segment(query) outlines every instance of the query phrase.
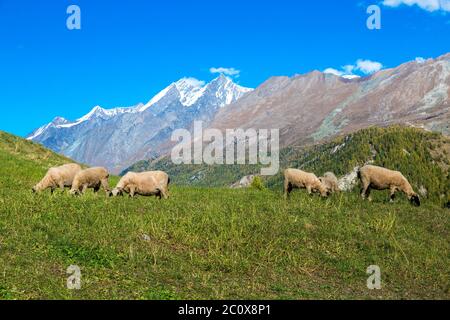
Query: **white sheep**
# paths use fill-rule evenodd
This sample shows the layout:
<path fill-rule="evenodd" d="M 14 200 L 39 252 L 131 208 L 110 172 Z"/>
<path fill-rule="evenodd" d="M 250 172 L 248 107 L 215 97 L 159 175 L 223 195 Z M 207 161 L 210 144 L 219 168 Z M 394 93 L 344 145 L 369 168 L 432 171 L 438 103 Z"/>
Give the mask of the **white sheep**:
<path fill-rule="evenodd" d="M 367 165 L 359 169 L 358 176 L 361 181 L 362 186 L 361 195 L 363 199 L 368 198 L 371 202 L 370 193 L 371 189 L 380 190 L 390 189 L 390 198 L 391 202 L 394 200 L 396 191 L 401 191 L 406 194 L 411 203 L 417 206 L 420 206 L 420 199 L 417 193 L 413 189 L 407 179 L 403 176 L 401 172 L 395 171 L 380 167 L 371 165 Z"/>
<path fill-rule="evenodd" d="M 319 192 L 323 198 L 329 195 L 326 188 L 317 177 L 315 174 L 306 172 L 296 169 L 287 169 L 284 173 L 285 180 L 284 185 L 284 192 L 286 199 L 294 188 L 303 188 L 307 190 L 308 194 L 310 194 L 313 192 Z"/>
<path fill-rule="evenodd" d="M 111 192 L 111 196 L 123 195 L 124 192 L 129 194 L 130 197 L 134 197 L 135 195 L 150 196 L 154 195 L 159 197 L 160 200 L 162 198 L 167 199 L 169 196 L 169 189 L 170 179 L 167 173 L 160 171 L 153 171 L 149 172 L 143 172 L 141 173 L 129 172 L 124 176 L 120 180 L 115 189 Z"/>
<path fill-rule="evenodd" d="M 73 195 L 83 195 L 88 188 L 93 188 L 95 193 L 99 191 L 101 186 L 109 195 L 109 182 L 108 184 L 109 174 L 106 168 L 99 167 L 95 167 L 80 171 L 75 177 L 73 183 L 72 188 L 70 192 Z"/>
<path fill-rule="evenodd" d="M 328 193 L 339 193 L 340 191 L 338 183 L 338 180 L 334 173 L 330 172 L 328 172 L 318 179 L 322 182 L 322 183 L 327 189 Z"/>
<path fill-rule="evenodd" d="M 57 167 L 50 168 L 42 180 L 32 188 L 32 192 L 41 192 L 49 188 L 51 189 L 51 193 L 53 193 L 57 187 L 62 191 L 64 191 L 65 187 L 71 188 L 75 177 L 82 169 L 80 165 L 73 163 L 71 164 L 67 164 Z"/>

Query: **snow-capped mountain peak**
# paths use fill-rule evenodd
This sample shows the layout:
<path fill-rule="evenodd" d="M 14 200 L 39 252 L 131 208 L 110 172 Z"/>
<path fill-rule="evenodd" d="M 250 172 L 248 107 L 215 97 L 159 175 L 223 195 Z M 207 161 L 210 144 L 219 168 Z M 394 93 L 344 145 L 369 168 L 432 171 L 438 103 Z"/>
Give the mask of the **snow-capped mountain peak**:
<path fill-rule="evenodd" d="M 220 106 L 222 107 L 231 103 L 237 100 L 244 94 L 253 90 L 253 89 L 240 86 L 236 84 L 229 78 L 222 74 L 208 84 L 203 81 L 190 77 L 183 78 L 171 84 L 152 98 L 148 103 L 139 108 L 139 113 L 144 111 L 161 101 L 168 96 L 176 97 L 183 106 L 189 107 L 198 102 L 200 98 L 204 96 L 208 92 L 210 95 L 212 92 L 215 97 L 221 100 Z M 176 89 L 176 94 L 173 93 Z"/>
<path fill-rule="evenodd" d="M 201 120 L 209 123 L 217 113 L 220 108 L 235 101 L 252 89 L 242 87 L 234 83 L 231 79 L 222 75 L 207 84 L 195 78 L 183 78 L 171 84 L 157 94 L 147 103 L 125 108 L 105 109 L 98 105 L 93 108 L 85 115 L 72 122 L 62 118 L 57 118 L 52 122 L 34 131 L 28 138 L 41 143 L 53 150 L 63 154 L 83 163 L 106 166 L 116 173 L 138 160 L 151 156 L 156 156 L 167 151 L 173 128 L 191 128 L 194 121 Z"/>
<path fill-rule="evenodd" d="M 220 102 L 219 106 L 223 107 L 232 103 L 239 99 L 244 95 L 249 92 L 254 90 L 250 88 L 243 87 L 235 83 L 229 78 L 222 74 L 207 85 L 207 91 L 212 92 L 215 96 Z"/>
<path fill-rule="evenodd" d="M 204 95 L 205 89 L 205 82 L 198 80 L 194 78 L 183 78 L 175 83 L 176 88 L 177 88 L 180 95 L 180 101 L 183 106 L 187 107 L 191 106 L 197 102 L 200 97 Z"/>
<path fill-rule="evenodd" d="M 61 125 L 69 122 L 68 120 L 62 117 L 55 117 L 52 121 L 51 123 L 55 125 Z"/>
<path fill-rule="evenodd" d="M 75 121 L 78 122 L 83 122 L 91 119 L 94 117 L 101 115 L 105 113 L 103 108 L 97 105 L 87 114 L 80 118 Z"/>
<path fill-rule="evenodd" d="M 55 127 L 69 123 L 69 121 L 62 117 L 55 117 L 51 122 L 37 129 L 31 133 L 27 139 L 30 140 L 32 140 L 36 138 L 45 132 L 50 128 Z"/>

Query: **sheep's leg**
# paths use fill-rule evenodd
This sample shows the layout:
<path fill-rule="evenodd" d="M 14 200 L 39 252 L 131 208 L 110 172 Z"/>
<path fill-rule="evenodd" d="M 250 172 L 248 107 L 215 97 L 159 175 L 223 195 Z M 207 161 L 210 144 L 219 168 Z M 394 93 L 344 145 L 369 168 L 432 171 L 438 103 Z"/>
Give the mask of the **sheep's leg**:
<path fill-rule="evenodd" d="M 309 195 L 312 195 L 312 187 L 311 186 L 307 186 L 306 188 Z"/>
<path fill-rule="evenodd" d="M 290 193 L 293 191 L 294 187 L 294 185 L 287 179 L 285 179 L 284 188 L 284 195 L 285 199 L 288 199 L 290 197 Z"/>
<path fill-rule="evenodd" d="M 130 198 L 134 198 L 136 189 L 135 186 L 130 186 L 129 189 L 130 189 L 129 196 Z"/>
<path fill-rule="evenodd" d="M 81 193 L 83 196 L 88 188 L 88 185 L 86 184 L 84 184 L 81 189 Z"/>
<path fill-rule="evenodd" d="M 60 181 L 59 184 L 59 189 L 60 189 L 63 194 L 65 190 L 65 185 L 64 181 Z"/>
<path fill-rule="evenodd" d="M 361 196 L 363 199 L 367 199 L 366 198 L 370 193 L 369 183 L 363 182 L 363 185 L 361 191 Z"/>
<path fill-rule="evenodd" d="M 100 185 L 96 185 L 98 186 L 95 186 L 93 190 L 96 195 L 98 193 L 100 189 Z"/>
<path fill-rule="evenodd" d="M 369 186 L 366 191 L 366 193 L 365 193 L 367 198 L 369 202 L 372 202 L 372 199 L 370 195 L 371 194 L 371 190 L 370 186 Z"/>
<path fill-rule="evenodd" d="M 290 195 L 291 190 L 292 192 L 292 186 L 290 182 L 286 179 L 285 178 L 284 187 L 284 196 L 286 200 Z"/>
<path fill-rule="evenodd" d="M 394 202 L 395 197 L 396 189 L 395 187 L 391 187 L 390 190 L 390 202 Z"/>
<path fill-rule="evenodd" d="M 105 191 L 105 192 L 109 193 L 110 191 L 108 179 L 106 178 L 107 179 L 103 179 L 101 182 L 101 184 L 103 188 Z"/>

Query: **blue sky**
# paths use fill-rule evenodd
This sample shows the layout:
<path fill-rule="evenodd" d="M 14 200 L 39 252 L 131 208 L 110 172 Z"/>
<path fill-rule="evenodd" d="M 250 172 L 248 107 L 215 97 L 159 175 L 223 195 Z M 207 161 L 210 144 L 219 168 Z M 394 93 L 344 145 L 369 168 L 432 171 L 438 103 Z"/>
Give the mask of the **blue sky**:
<path fill-rule="evenodd" d="M 170 83 L 187 76 L 209 81 L 218 75 L 210 72 L 210 68 L 233 68 L 240 71 L 233 79 L 242 85 L 254 88 L 273 75 L 291 75 L 332 68 L 341 71 L 343 66 L 352 65 L 354 72 L 364 73 L 360 62 L 378 62 L 384 67 L 393 67 L 417 57 L 436 57 L 450 51 L 450 0 L 407 0 L 420 5 L 401 5 L 402 0 L 368 1 L 231 0 L 223 1 L 146 1 L 142 0 L 116 1 L 95 0 L 47 1 L 0 0 L 0 130 L 25 135 L 58 115 L 70 119 L 79 118 L 97 104 L 105 108 L 128 106 L 147 101 Z M 370 30 L 366 27 L 367 7 L 376 3 L 381 7 L 382 30 Z M 81 8 L 81 30 L 68 30 L 66 26 L 67 8 L 72 3 Z"/>

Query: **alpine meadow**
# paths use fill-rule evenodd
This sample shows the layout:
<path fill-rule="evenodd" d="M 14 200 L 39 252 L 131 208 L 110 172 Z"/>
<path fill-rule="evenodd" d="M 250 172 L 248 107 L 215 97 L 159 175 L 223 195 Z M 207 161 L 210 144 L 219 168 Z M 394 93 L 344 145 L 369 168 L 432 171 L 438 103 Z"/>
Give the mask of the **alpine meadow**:
<path fill-rule="evenodd" d="M 417 209 L 401 197 L 393 204 L 387 201 L 387 192 L 377 193 L 372 203 L 361 201 L 358 192 L 339 193 L 325 199 L 298 191 L 287 202 L 283 199 L 281 186 L 275 181 L 263 181 L 267 186 L 236 190 L 223 187 L 210 188 L 176 185 L 171 188 L 171 198 L 163 202 L 154 198 L 109 198 L 102 194 L 89 193 L 84 197 L 74 197 L 58 191 L 32 195 L 31 188 L 45 173 L 49 167 L 72 162 L 39 145 L 2 132 L 0 138 L 0 295 L 2 299 L 276 299 L 447 299 L 449 295 L 449 233 L 449 211 L 443 207 L 444 199 L 432 196 Z M 379 156 L 379 161 L 393 161 L 390 166 L 402 168 L 403 158 L 394 156 L 407 151 L 415 155 L 411 143 L 418 142 L 428 164 L 419 159 L 413 181 L 415 186 L 425 184 L 435 194 L 434 183 L 448 184 L 448 138 L 415 129 L 392 128 L 388 129 L 371 129 L 353 136 L 354 144 L 348 143 L 348 149 L 354 151 L 333 164 L 336 172 L 343 172 L 366 157 L 369 145 L 362 144 L 362 138 L 370 136 L 376 150 L 396 137 L 405 143 Z M 332 165 L 327 155 L 320 147 L 304 152 L 285 151 L 286 161 L 310 159 L 311 168 L 320 163 Z M 371 265 L 380 265 L 382 272 L 383 289 L 372 291 L 366 288 L 366 268 Z M 71 265 L 80 266 L 82 286 L 80 290 L 66 290 L 67 268 Z M 426 177 L 420 178 L 421 172 L 427 172 Z M 112 186 L 119 180 L 113 176 Z M 328 151 L 333 144 L 322 147 Z"/>

